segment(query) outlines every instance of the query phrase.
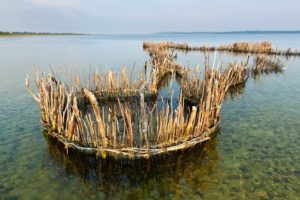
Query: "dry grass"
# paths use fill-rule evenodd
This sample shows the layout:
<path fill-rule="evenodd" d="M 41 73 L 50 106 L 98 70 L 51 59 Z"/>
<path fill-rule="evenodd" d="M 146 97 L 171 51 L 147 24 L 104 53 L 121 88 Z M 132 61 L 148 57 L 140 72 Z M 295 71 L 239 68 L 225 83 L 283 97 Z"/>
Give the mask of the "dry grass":
<path fill-rule="evenodd" d="M 144 46 L 149 47 L 157 46 L 162 49 L 175 49 L 185 51 L 220 51 L 238 53 L 264 54 L 278 55 L 291 56 L 300 56 L 300 51 L 289 49 L 291 48 L 284 50 L 279 50 L 272 47 L 272 43 L 267 41 L 263 41 L 265 42 L 237 42 L 230 44 L 218 46 L 206 46 L 194 47 L 190 46 L 186 43 L 161 42 L 154 43 L 148 42 L 144 42 Z"/>
<path fill-rule="evenodd" d="M 115 72 L 109 70 L 103 74 L 99 74 L 97 70 L 89 72 L 89 75 L 75 75 L 75 86 L 74 84 L 68 87 L 74 87 L 77 97 L 83 97 L 82 88 L 88 88 L 95 95 L 97 99 L 106 99 L 117 100 L 117 98 L 130 97 L 136 97 L 142 89 L 147 97 L 152 97 L 156 96 L 157 92 L 157 75 L 155 70 L 149 70 L 145 72 L 139 71 L 137 80 L 134 79 L 134 67 L 130 72 L 126 67 L 122 67 L 121 73 Z"/>
<path fill-rule="evenodd" d="M 177 57 L 177 55 L 172 51 L 170 52 L 168 48 L 166 48 L 168 43 L 166 42 L 156 43 L 148 42 L 144 42 L 143 45 L 144 50 L 148 52 L 150 57 L 150 65 L 158 72 L 157 75 L 157 80 L 161 80 L 166 76 L 170 74 L 176 74 L 180 76 L 182 76 L 183 72 L 183 70 L 181 66 L 175 62 Z"/>
<path fill-rule="evenodd" d="M 181 81 L 181 87 L 184 96 L 189 103 L 196 104 L 197 106 L 197 102 L 202 98 L 203 94 L 203 87 L 205 84 L 205 79 L 203 80 L 199 79 L 199 67 L 197 66 L 192 73 L 193 74 L 192 76 L 189 72 Z M 248 66 L 248 62 L 244 63 L 238 64 L 237 63 L 233 63 L 229 64 L 227 68 L 223 71 L 221 72 L 222 76 L 223 77 L 227 77 L 227 82 L 229 85 L 229 87 L 233 87 L 240 84 L 245 83 L 247 79 L 249 74 L 247 64 Z M 210 77 L 214 70 L 210 69 L 206 70 L 204 76 L 206 77 Z M 205 69 L 208 68 L 208 63 L 206 60 L 205 65 Z"/>
<path fill-rule="evenodd" d="M 252 68 L 252 73 L 255 75 L 265 73 L 279 73 L 283 72 L 283 65 L 279 59 L 279 58 L 272 58 L 268 56 L 260 55 L 261 56 L 257 56 L 254 60 L 254 64 Z"/>
<path fill-rule="evenodd" d="M 272 43 L 270 42 L 263 42 L 259 43 L 251 42 L 237 42 L 232 44 L 223 46 L 218 48 L 226 50 L 228 49 L 232 49 L 232 51 L 237 52 L 258 52 L 256 53 L 265 52 L 271 52 L 272 50 Z"/>

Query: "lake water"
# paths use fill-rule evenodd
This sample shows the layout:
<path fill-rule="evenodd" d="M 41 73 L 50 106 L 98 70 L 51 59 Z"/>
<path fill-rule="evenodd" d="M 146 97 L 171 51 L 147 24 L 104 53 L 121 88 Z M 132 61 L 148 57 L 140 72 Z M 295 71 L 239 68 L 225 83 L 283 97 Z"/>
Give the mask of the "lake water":
<path fill-rule="evenodd" d="M 196 199 L 300 199 L 300 58 L 281 59 L 286 67 L 284 74 L 271 74 L 262 76 L 256 80 L 250 78 L 241 94 L 226 98 L 222 108 L 222 120 L 219 133 L 201 149 L 194 149 L 187 153 L 148 165 L 134 168 L 125 163 L 121 166 L 111 163 L 104 163 L 93 166 L 82 166 L 85 158 L 79 159 L 76 155 L 70 158 L 61 151 L 61 147 L 49 142 L 44 135 L 39 123 L 39 107 L 25 90 L 24 81 L 26 74 L 32 75 L 34 65 L 38 66 L 41 71 L 49 71 L 50 67 L 62 74 L 68 70 L 79 71 L 97 66 L 101 70 L 119 70 L 122 65 L 142 67 L 148 56 L 141 46 L 144 40 L 168 40 L 178 42 L 187 42 L 194 45 L 206 44 L 215 45 L 238 41 L 271 41 L 279 48 L 293 48 L 300 49 L 300 34 L 180 34 L 174 35 L 82 36 L 47 36 L 0 38 L 0 189 L 0 199 Z M 179 53 L 178 63 L 203 66 L 204 55 L 198 52 L 187 54 Z M 228 61 L 243 60 L 245 56 L 236 57 L 231 55 L 218 54 L 216 60 L 225 66 Z"/>

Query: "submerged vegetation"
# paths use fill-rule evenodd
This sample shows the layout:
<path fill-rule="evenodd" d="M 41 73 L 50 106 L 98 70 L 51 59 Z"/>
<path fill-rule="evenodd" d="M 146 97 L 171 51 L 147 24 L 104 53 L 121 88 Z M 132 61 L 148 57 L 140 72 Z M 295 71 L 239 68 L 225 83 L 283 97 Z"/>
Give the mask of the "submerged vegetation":
<path fill-rule="evenodd" d="M 227 92 L 235 92 L 234 88 L 244 85 L 248 78 L 254 74 L 277 72 L 283 69 L 278 59 L 274 61 L 259 55 L 256 59 L 253 68 L 249 67 L 249 56 L 246 62 L 229 64 L 223 71 L 220 67 L 210 66 L 207 59 L 205 63 L 202 78 L 198 66 L 193 70 L 189 67 L 183 67 L 176 63 L 177 54 L 168 47 L 168 42 L 153 43 L 145 42 L 143 48 L 149 53 L 150 59 L 145 65 L 145 69 L 138 72 L 138 76 L 134 76 L 134 69 L 129 74 L 127 68 L 123 67 L 121 73 L 109 71 L 103 74 L 94 71 L 87 77 L 78 75 L 71 77 L 73 84 L 65 84 L 52 73 L 40 75 L 36 68 L 35 75 L 35 81 L 39 95 L 35 94 L 31 88 L 27 77 L 26 86 L 33 98 L 39 103 L 41 110 L 41 123 L 48 134 L 54 137 L 64 144 L 67 149 L 75 149 L 88 154 L 95 154 L 104 158 L 108 156 L 117 158 L 121 157 L 132 158 L 147 158 L 186 149 L 208 140 L 213 132 L 217 130 L 220 119 L 220 111 Z M 158 93 L 163 82 L 169 77 L 174 78 L 173 74 L 179 77 L 181 90 L 179 97 L 175 98 L 178 102 L 173 104 L 173 96 L 169 101 L 163 99 L 159 101 Z M 264 43 L 264 49 L 270 48 L 271 43 Z M 235 48 L 250 48 L 244 45 Z M 238 88 L 237 92 L 242 91 Z"/>

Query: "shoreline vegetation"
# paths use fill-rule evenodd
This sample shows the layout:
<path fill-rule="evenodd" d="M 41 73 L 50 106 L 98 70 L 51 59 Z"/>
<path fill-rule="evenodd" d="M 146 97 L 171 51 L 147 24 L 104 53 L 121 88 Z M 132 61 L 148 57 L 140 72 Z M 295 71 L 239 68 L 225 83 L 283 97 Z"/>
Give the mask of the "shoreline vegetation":
<path fill-rule="evenodd" d="M 73 36 L 82 35 L 88 35 L 90 34 L 76 33 L 60 33 L 44 32 L 12 32 L 4 31 L 0 31 L 0 37 L 10 37 L 27 36 L 70 36 L 75 35 Z"/>
<path fill-rule="evenodd" d="M 216 46 L 205 46 L 207 45 L 199 46 L 190 46 L 189 44 L 185 43 L 177 43 L 165 41 L 160 41 L 162 42 L 144 42 L 143 44 L 143 48 L 146 49 L 151 48 L 151 46 L 156 46 L 162 49 L 178 50 L 187 52 L 190 51 L 198 51 L 207 52 L 214 51 L 223 52 L 247 54 L 267 54 L 271 55 L 294 56 L 300 56 L 300 51 L 289 48 L 284 50 L 280 50 L 276 48 L 273 47 L 272 43 L 268 41 L 258 42 L 236 42 L 228 44 Z"/>
<path fill-rule="evenodd" d="M 197 77 L 198 71 L 194 71 L 175 63 L 176 57 L 168 48 L 157 43 L 148 44 L 143 48 L 149 53 L 150 61 L 145 64 L 145 68 L 138 73 L 138 77 L 133 77 L 133 70 L 128 70 L 124 67 L 121 73 L 109 71 L 101 75 L 96 71 L 92 72 L 87 76 L 70 76 L 71 84 L 67 85 L 58 79 L 54 73 L 40 75 L 36 69 L 34 78 L 39 95 L 36 95 L 31 89 L 28 76 L 26 79 L 25 84 L 30 94 L 39 103 L 41 110 L 41 124 L 48 134 L 64 144 L 66 149 L 74 149 L 87 154 L 93 154 L 102 158 L 106 157 L 136 159 L 142 158 L 146 159 L 161 155 L 165 155 L 190 148 L 209 140 L 211 136 L 217 129 L 221 118 L 220 111 L 227 92 L 231 88 L 246 82 L 249 73 L 248 60 L 243 64 L 230 64 L 224 71 L 219 67 L 210 66 L 207 60 L 204 65 L 204 73 L 201 79 Z M 160 89 L 158 84 L 170 73 L 174 78 L 174 74 L 181 76 L 182 87 L 175 106 L 172 102 L 173 96 L 168 100 L 163 99 L 159 102 L 157 93 Z M 281 66 L 275 61 L 269 61 L 267 57 L 257 57 L 254 71 L 258 74 L 262 73 L 281 72 Z M 195 100 L 194 105 L 184 104 L 186 100 Z"/>

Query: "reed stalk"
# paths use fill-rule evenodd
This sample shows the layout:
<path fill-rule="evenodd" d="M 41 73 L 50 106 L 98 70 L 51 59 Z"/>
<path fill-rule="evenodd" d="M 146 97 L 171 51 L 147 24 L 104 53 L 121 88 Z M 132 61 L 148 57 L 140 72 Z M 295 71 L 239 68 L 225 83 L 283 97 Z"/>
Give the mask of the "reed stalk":
<path fill-rule="evenodd" d="M 265 73 L 270 73 L 274 72 L 275 73 L 279 73 L 283 72 L 283 65 L 280 61 L 278 57 L 276 58 L 272 58 L 268 56 L 262 55 L 258 55 L 254 60 L 254 64 L 252 68 L 252 73 L 255 75 Z"/>
<path fill-rule="evenodd" d="M 181 81 L 181 89 L 183 92 L 183 94 L 186 99 L 189 103 L 195 104 L 197 105 L 200 99 L 202 99 L 205 89 L 205 85 L 208 78 L 212 76 L 213 72 L 214 74 L 216 70 L 210 69 L 204 71 L 204 75 L 205 79 L 202 79 L 202 80 L 198 78 L 200 74 L 199 66 L 196 66 L 192 72 L 192 77 L 189 72 L 185 75 Z M 249 72 L 247 65 L 248 65 L 248 60 L 247 62 L 239 64 L 235 63 L 230 63 L 227 68 L 223 71 L 220 70 L 222 69 L 218 69 L 220 72 L 222 77 L 227 77 L 229 86 L 228 89 L 231 87 L 244 83 L 247 80 Z M 205 62 L 205 68 L 207 68 L 207 66 L 208 62 Z M 189 67 L 187 71 L 191 72 L 191 68 L 190 70 Z M 217 92 L 216 95 L 220 95 Z"/>
<path fill-rule="evenodd" d="M 156 45 L 156 43 L 149 43 L 149 45 L 146 44 L 148 43 L 144 43 L 143 48 L 149 53 L 150 59 L 150 64 L 154 69 L 157 73 L 156 74 L 156 79 L 159 86 L 161 80 L 162 80 L 167 76 L 171 74 L 177 74 L 178 76 L 182 76 L 183 74 L 183 68 L 178 64 L 175 61 L 178 55 L 173 53 L 175 52 L 170 52 L 166 45 L 167 45 L 167 42 L 163 42 Z M 146 67 L 148 67 L 148 63 L 147 62 Z"/>
<path fill-rule="evenodd" d="M 159 48 L 162 49 L 181 50 L 186 52 L 189 51 L 216 51 L 225 52 L 240 53 L 263 54 L 275 55 L 294 56 L 300 56 L 300 51 L 289 48 L 285 50 L 280 50 L 276 48 L 273 48 L 272 43 L 268 41 L 260 42 L 237 42 L 230 44 L 223 45 L 217 46 L 202 46 L 198 47 L 190 46 L 186 43 L 180 43 L 166 42 L 162 41 L 164 42 L 144 42 L 143 45 L 144 48 L 147 49 Z"/>

